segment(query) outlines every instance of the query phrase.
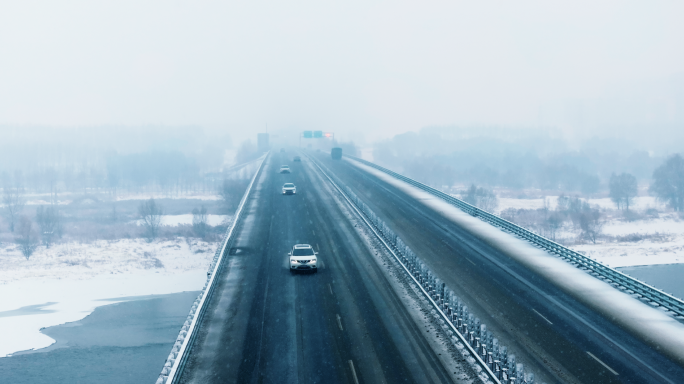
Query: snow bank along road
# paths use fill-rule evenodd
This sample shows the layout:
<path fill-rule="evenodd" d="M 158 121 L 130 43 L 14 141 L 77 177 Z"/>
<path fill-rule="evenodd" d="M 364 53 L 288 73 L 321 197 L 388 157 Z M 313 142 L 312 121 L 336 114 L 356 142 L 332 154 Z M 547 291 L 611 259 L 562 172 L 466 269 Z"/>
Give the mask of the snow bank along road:
<path fill-rule="evenodd" d="M 567 282 L 557 275 L 552 279 L 554 266 L 549 263 L 549 268 L 530 268 L 531 263 L 523 264 L 520 258 L 511 257 L 511 253 L 521 250 L 507 250 L 507 246 L 516 246 L 513 236 L 503 244 L 495 244 L 490 240 L 506 234 L 494 228 L 499 233 L 487 239 L 480 236 L 483 229 L 472 223 L 466 226 L 463 218 L 451 217 L 426 194 L 422 198 L 403 186 L 349 161 L 334 161 L 320 154 L 319 159 L 373 209 L 391 228 L 468 306 L 509 349 L 537 376 L 537 380 L 577 383 L 650 382 L 678 383 L 684 381 L 684 369 L 673 355 L 649 341 L 649 335 L 638 334 L 628 320 L 643 317 L 641 313 L 626 313 L 619 319 L 597 307 L 597 301 L 611 293 L 586 291 L 588 295 L 597 295 L 580 300 L 569 289 L 580 277 L 568 269 Z M 671 329 L 682 330 L 681 325 L 668 317 L 626 295 L 622 295 L 626 303 L 623 307 L 651 314 L 653 324 L 641 324 L 642 329 L 652 326 L 652 336 L 661 339 L 681 339 L 682 333 L 661 335 L 663 322 Z M 529 246 L 528 252 L 540 251 Z M 607 290 L 613 289 L 604 283 Z"/>
<path fill-rule="evenodd" d="M 177 382 L 186 383 L 421 383 L 473 382 L 477 374 L 470 374 L 467 366 L 456 375 L 457 368 L 444 362 L 423 324 L 416 321 L 416 314 L 387 280 L 387 275 L 371 253 L 368 244 L 343 210 L 321 177 L 307 162 L 295 163 L 290 161 L 293 153 L 274 153 L 267 158 L 265 166 L 246 205 L 245 219 L 240 225 L 234 245 L 229 251 L 215 291 L 210 300 L 188 361 Z M 297 243 L 310 243 L 319 253 L 320 271 L 315 274 L 289 274 L 287 252 Z M 284 182 L 293 182 L 297 187 L 297 195 L 283 196 L 280 191 Z M 277 174 L 280 164 L 290 164 L 292 174 Z"/>

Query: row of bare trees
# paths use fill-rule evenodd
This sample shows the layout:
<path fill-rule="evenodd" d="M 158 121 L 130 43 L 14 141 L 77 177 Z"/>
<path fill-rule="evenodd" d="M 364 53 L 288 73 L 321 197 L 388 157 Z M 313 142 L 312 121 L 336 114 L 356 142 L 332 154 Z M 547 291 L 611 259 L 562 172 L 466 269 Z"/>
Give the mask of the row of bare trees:
<path fill-rule="evenodd" d="M 579 233 L 579 238 L 595 243 L 601 235 L 605 222 L 603 214 L 598 207 L 593 207 L 586 201 L 578 197 L 572 197 L 561 195 L 558 199 L 557 209 L 551 209 L 549 200 L 545 199 L 544 207 L 537 209 L 518 209 L 510 208 L 503 211 L 500 217 L 538 233 L 543 236 L 555 241 L 559 232 L 566 224 L 571 226 L 574 231 Z"/>
<path fill-rule="evenodd" d="M 16 225 L 13 229 L 15 241 L 23 255 L 28 259 L 33 253 L 40 243 L 48 247 L 52 246 L 54 239 L 62 236 L 62 219 L 59 211 L 56 206 L 41 206 L 37 208 L 35 220 L 37 225 L 37 230 L 29 216 L 25 215 L 21 215 L 16 218 Z"/>

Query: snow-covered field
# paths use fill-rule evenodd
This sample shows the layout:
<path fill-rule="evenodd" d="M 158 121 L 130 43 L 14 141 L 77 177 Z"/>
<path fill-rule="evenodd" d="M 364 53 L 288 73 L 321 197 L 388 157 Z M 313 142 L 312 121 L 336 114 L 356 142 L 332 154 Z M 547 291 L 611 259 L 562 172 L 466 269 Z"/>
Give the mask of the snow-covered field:
<path fill-rule="evenodd" d="M 193 224 L 193 214 L 184 214 L 182 215 L 164 215 L 162 218 L 162 225 L 168 226 L 189 225 Z M 226 215 L 218 215 L 209 214 L 207 217 L 207 224 L 211 226 L 217 226 L 228 222 L 232 216 Z M 141 220 L 137 220 L 136 223 L 141 226 Z"/>
<path fill-rule="evenodd" d="M 509 208 L 518 209 L 537 209 L 544 208 L 544 198 L 526 199 L 522 199 L 506 197 L 499 197 L 499 205 L 494 213 L 499 214 L 504 210 Z M 630 208 L 631 209 L 639 211 L 651 208 L 663 209 L 665 207 L 652 196 L 641 196 L 635 198 Z M 604 209 L 615 209 L 615 205 L 610 198 L 599 198 L 597 199 L 585 199 L 590 205 Z M 557 209 L 557 204 L 558 200 L 557 196 L 550 196 L 546 198 L 549 209 L 553 210 Z"/>
<path fill-rule="evenodd" d="M 588 243 L 570 246 L 574 249 L 588 256 L 612 267 L 617 267 L 664 264 L 684 263 L 684 222 L 672 214 L 663 218 L 649 220 L 623 221 L 611 220 L 604 226 L 603 231 L 606 235 L 619 236 L 625 238 L 632 237 L 636 239 L 643 238 L 637 241 L 599 241 L 595 244 Z"/>
<path fill-rule="evenodd" d="M 602 232 L 608 238 L 599 239 L 596 244 L 588 243 L 572 245 L 571 248 L 612 267 L 619 267 L 664 264 L 684 263 L 684 220 L 674 213 L 660 213 L 660 218 L 647 218 L 631 221 L 624 220 L 619 213 L 615 211 L 615 206 L 609 198 L 588 199 L 589 204 L 599 207 L 607 213 L 608 220 L 604 225 Z M 544 207 L 544 199 L 528 199 L 500 198 L 497 214 L 508 208 L 521 209 L 538 209 Z M 631 209 L 637 212 L 652 208 L 662 211 L 666 210 L 665 206 L 649 195 L 635 198 Z M 555 209 L 557 205 L 557 199 L 554 195 L 547 198 L 550 209 Z M 558 237 L 570 238 L 578 236 L 566 230 Z"/>
<path fill-rule="evenodd" d="M 158 199 L 184 199 L 201 200 L 214 201 L 221 200 L 221 197 L 218 195 L 210 194 L 191 194 L 175 195 L 153 194 L 128 194 L 124 195 L 115 197 L 117 201 L 133 200 L 147 200 L 151 198 Z"/>
<path fill-rule="evenodd" d="M 83 204 L 88 204 L 90 200 L 95 199 L 105 201 L 147 200 L 151 198 L 158 200 L 162 199 L 218 201 L 222 199 L 218 194 L 200 193 L 168 194 L 158 193 L 142 193 L 136 194 L 132 193 L 120 194 L 114 198 L 112 195 L 99 193 L 90 194 L 85 197 L 81 194 L 65 193 L 58 194 L 55 204 L 60 205 L 68 205 L 72 203 L 76 200 L 79 201 L 83 200 Z M 50 194 L 46 193 L 31 193 L 23 196 L 27 205 L 31 206 L 36 205 L 50 205 Z"/>
<path fill-rule="evenodd" d="M 201 289 L 206 279 L 206 272 L 218 244 L 181 238 L 171 241 L 159 241 L 148 243 L 141 239 L 103 240 L 87 244 L 69 243 L 57 244 L 48 249 L 41 247 L 27 261 L 13 244 L 0 244 L 0 343 L 0 358 L 18 351 L 47 347 L 54 341 L 38 331 L 42 328 L 78 320 L 88 315 L 98 306 L 113 303 L 104 299 L 156 294 L 164 294 Z"/>
<path fill-rule="evenodd" d="M 218 244 L 189 239 L 178 238 L 172 241 L 157 241 L 149 243 L 142 239 L 100 240 L 89 244 L 69 243 L 56 244 L 48 248 L 40 246 L 28 261 L 21 254 L 15 244 L 4 244 L 0 251 L 0 285 L 30 278 L 81 280 L 104 274 L 127 274 L 150 270 L 159 273 L 177 273 L 206 268 Z"/>

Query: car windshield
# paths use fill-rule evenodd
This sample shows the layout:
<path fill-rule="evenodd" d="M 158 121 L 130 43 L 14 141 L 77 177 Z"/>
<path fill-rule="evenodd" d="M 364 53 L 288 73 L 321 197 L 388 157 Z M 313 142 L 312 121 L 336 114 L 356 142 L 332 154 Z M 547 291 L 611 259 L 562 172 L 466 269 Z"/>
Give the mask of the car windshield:
<path fill-rule="evenodd" d="M 302 249 L 294 249 L 293 252 L 293 256 L 305 256 L 314 255 L 314 252 L 312 248 L 306 248 Z"/>
<path fill-rule="evenodd" d="M 290 183 L 287 183 L 283 186 L 286 188 L 290 188 L 294 187 L 294 184 Z"/>
<path fill-rule="evenodd" d="M 284 165 L 280 168 L 289 168 L 289 166 L 285 165 Z"/>

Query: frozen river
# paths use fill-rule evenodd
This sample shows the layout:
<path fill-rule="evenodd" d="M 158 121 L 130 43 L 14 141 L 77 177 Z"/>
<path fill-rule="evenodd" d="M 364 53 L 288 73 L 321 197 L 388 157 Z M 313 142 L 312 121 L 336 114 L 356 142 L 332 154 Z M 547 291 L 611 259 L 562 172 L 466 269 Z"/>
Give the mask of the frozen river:
<path fill-rule="evenodd" d="M 619 270 L 646 283 L 673 295 L 679 298 L 684 298 L 684 264 L 661 264 L 659 265 L 638 266 L 617 268 Z"/>
<path fill-rule="evenodd" d="M 174 294 L 131 297 L 126 301 L 99 307 L 82 320 L 44 329 L 41 331 L 57 341 L 50 347 L 23 353 L 16 353 L 10 357 L 0 358 L 0 376 L 3 382 L 19 384 L 24 383 L 38 384 L 47 383 L 55 384 L 100 383 L 153 383 L 157 378 L 193 302 L 200 292 L 183 292 Z"/>

